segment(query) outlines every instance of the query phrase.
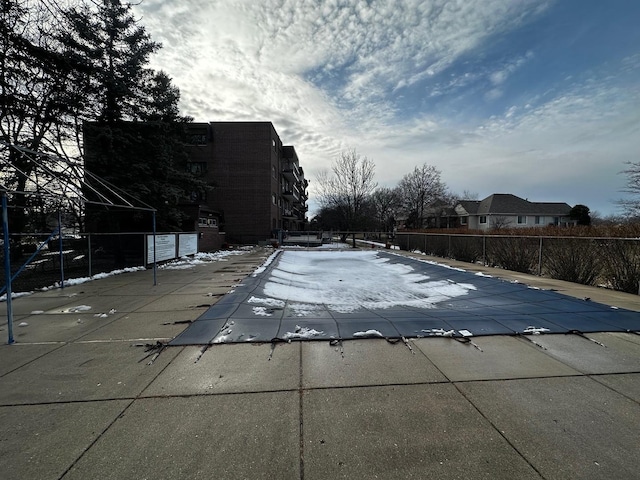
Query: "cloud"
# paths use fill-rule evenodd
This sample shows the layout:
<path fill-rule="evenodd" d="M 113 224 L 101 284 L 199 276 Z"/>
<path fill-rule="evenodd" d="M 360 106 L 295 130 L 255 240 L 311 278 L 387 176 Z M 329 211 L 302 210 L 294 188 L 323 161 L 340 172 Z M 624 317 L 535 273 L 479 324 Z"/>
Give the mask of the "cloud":
<path fill-rule="evenodd" d="M 577 178 L 586 183 L 585 171 L 597 174 L 600 181 L 608 183 L 608 195 L 613 195 L 618 181 L 615 173 L 638 145 L 632 134 L 640 105 L 636 87 L 621 84 L 604 70 L 587 82 L 579 72 L 567 72 L 565 83 L 541 91 L 533 81 L 512 97 L 513 80 L 540 55 L 534 47 L 503 52 L 487 62 L 483 54 L 495 41 L 550 12 L 555 2 L 486 0 L 426 1 L 267 0 L 259 2 L 251 0 L 146 0 L 134 8 L 154 40 L 163 42 L 163 49 L 153 58 L 153 67 L 167 71 L 181 91 L 181 112 L 200 121 L 272 121 L 284 143 L 294 145 L 309 178 L 328 166 L 340 151 L 352 146 L 376 162 L 379 183 L 392 186 L 416 165 L 429 162 L 443 171 L 443 179 L 456 191 L 471 190 L 487 194 L 502 190 L 521 195 L 547 184 L 554 186 L 542 200 L 565 201 L 563 188 Z M 633 79 L 640 64 L 637 54 L 628 56 L 620 68 Z M 484 107 L 490 105 L 495 110 L 486 116 Z"/>

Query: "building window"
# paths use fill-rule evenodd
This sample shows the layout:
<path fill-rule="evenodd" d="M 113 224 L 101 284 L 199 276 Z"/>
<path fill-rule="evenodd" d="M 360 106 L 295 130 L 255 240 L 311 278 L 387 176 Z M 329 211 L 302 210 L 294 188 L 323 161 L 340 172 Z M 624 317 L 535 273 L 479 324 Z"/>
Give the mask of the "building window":
<path fill-rule="evenodd" d="M 275 165 L 272 165 L 272 176 L 275 180 L 277 178 L 276 169 Z"/>
<path fill-rule="evenodd" d="M 479 218 L 479 223 L 482 224 L 486 224 L 487 222 L 487 217 L 485 215 L 481 215 Z"/>
<path fill-rule="evenodd" d="M 195 175 L 199 175 L 207 172 L 207 163 L 205 162 L 187 162 L 187 170 L 191 173 Z"/>
<path fill-rule="evenodd" d="M 201 227 L 213 227 L 217 226 L 217 220 L 214 218 L 200 217 L 198 220 L 198 226 Z"/>
<path fill-rule="evenodd" d="M 207 142 L 207 137 L 206 133 L 195 133 L 190 135 L 189 135 L 187 139 L 187 143 L 193 145 L 205 145 Z"/>
<path fill-rule="evenodd" d="M 274 194 L 272 194 L 272 201 L 273 205 L 274 205 L 278 204 L 276 202 L 276 195 Z"/>
<path fill-rule="evenodd" d="M 539 216 L 535 216 L 535 220 L 534 220 L 536 225 L 540 225 L 541 223 L 541 217 Z"/>
<path fill-rule="evenodd" d="M 276 143 L 275 139 L 272 138 L 272 145 L 275 150 L 276 147 Z"/>
<path fill-rule="evenodd" d="M 527 217 L 525 216 L 518 216 L 517 219 L 517 223 L 520 224 L 526 224 L 527 222 Z"/>
<path fill-rule="evenodd" d="M 467 225 L 468 220 L 467 217 L 461 217 L 460 220 L 460 224 L 463 225 Z"/>

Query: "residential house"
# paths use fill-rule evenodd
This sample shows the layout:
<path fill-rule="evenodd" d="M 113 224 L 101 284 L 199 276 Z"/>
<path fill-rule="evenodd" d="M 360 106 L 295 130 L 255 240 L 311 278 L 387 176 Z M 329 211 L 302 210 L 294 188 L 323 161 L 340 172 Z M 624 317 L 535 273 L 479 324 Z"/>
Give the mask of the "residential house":
<path fill-rule="evenodd" d="M 464 200 L 457 203 L 455 210 L 460 226 L 475 230 L 485 230 L 499 228 L 530 227 L 541 227 L 550 225 L 561 226 L 573 225 L 577 222 L 569 217 L 570 212 L 572 207 L 566 203 L 558 202 L 531 202 L 511 194 L 493 194 L 480 201 L 470 200 Z"/>

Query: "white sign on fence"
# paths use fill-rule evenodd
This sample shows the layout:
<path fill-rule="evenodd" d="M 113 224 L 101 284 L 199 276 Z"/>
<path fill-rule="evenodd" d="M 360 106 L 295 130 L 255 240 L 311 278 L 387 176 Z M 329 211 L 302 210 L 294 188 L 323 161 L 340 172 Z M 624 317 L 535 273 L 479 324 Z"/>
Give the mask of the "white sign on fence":
<path fill-rule="evenodd" d="M 155 249 L 156 253 L 155 258 L 156 262 L 172 259 L 176 258 L 176 234 L 167 234 L 165 235 L 155 235 Z M 147 235 L 147 263 L 151 265 L 154 261 L 154 235 Z"/>
<path fill-rule="evenodd" d="M 178 234 L 178 257 L 196 254 L 198 251 L 198 233 L 191 233 L 187 234 Z"/>

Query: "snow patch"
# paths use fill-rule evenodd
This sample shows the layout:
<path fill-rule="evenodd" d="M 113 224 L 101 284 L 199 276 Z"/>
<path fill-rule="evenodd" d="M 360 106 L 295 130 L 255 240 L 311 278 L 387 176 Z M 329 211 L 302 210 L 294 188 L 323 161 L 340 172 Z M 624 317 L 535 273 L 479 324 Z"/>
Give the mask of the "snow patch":
<path fill-rule="evenodd" d="M 205 252 L 201 252 L 197 253 L 192 256 L 186 256 L 158 266 L 159 269 L 170 270 L 180 270 L 189 269 L 201 264 L 217 261 L 227 261 L 227 257 L 237 255 L 242 255 L 248 252 L 246 250 L 223 250 L 209 253 Z"/>
<path fill-rule="evenodd" d="M 259 306 L 257 307 L 253 307 L 253 312 L 255 315 L 264 316 L 272 316 L 272 313 L 269 313 L 269 312 L 266 307 Z"/>
<path fill-rule="evenodd" d="M 271 254 L 263 264 L 263 265 L 259 267 L 253 272 L 252 276 L 255 277 L 266 270 L 266 269 L 273 261 L 278 255 L 281 252 L 277 251 L 276 251 L 272 254 Z"/>
<path fill-rule="evenodd" d="M 248 301 L 248 303 L 253 303 L 274 307 L 284 308 L 286 302 L 272 298 L 263 298 L 252 296 Z"/>
<path fill-rule="evenodd" d="M 451 337 L 455 334 L 455 330 L 445 330 L 441 328 L 439 329 L 424 329 L 420 331 L 422 332 L 432 336 L 440 336 Z"/>
<path fill-rule="evenodd" d="M 63 310 L 63 313 L 74 313 L 83 312 L 91 310 L 92 307 L 87 305 L 78 305 L 80 306 L 70 307 L 67 309 Z"/>
<path fill-rule="evenodd" d="M 312 328 L 303 327 L 296 325 L 294 332 L 288 332 L 284 334 L 283 339 L 287 340 L 296 339 L 309 339 L 314 338 L 320 336 L 324 336 L 324 331 L 319 331 Z"/>
<path fill-rule="evenodd" d="M 475 275 L 480 277 L 493 278 L 493 276 L 488 274 L 486 274 L 482 272 L 476 272 Z"/>
<path fill-rule="evenodd" d="M 542 333 L 550 332 L 550 329 L 544 328 L 545 327 L 540 327 L 528 326 L 527 328 L 523 330 L 523 333 L 527 334 L 531 334 L 538 335 Z"/>
<path fill-rule="evenodd" d="M 381 258 L 376 251 L 287 251 L 282 252 L 278 264 L 271 271 L 264 288 L 264 293 L 273 299 L 289 300 L 294 299 L 300 304 L 325 304 L 330 310 L 342 313 L 351 313 L 361 309 L 385 309 L 397 306 L 408 306 L 420 308 L 435 308 L 435 304 L 464 295 L 477 287 L 467 283 L 458 283 L 448 280 L 430 280 L 428 275 L 418 273 L 409 265 L 391 262 L 388 258 Z M 304 316 L 305 309 L 300 309 L 300 314 Z"/>
<path fill-rule="evenodd" d="M 353 335 L 354 338 L 371 337 L 380 337 L 384 338 L 384 334 L 383 336 L 381 332 L 373 329 L 369 329 L 371 330 L 355 332 Z"/>

